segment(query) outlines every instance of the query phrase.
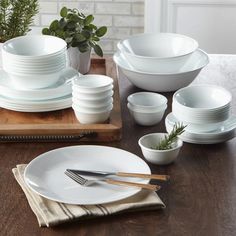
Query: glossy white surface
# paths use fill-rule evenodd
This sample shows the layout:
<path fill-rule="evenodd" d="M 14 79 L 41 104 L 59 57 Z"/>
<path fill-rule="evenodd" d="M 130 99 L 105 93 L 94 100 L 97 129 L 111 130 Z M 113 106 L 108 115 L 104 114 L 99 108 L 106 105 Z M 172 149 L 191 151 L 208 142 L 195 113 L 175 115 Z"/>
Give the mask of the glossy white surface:
<path fill-rule="evenodd" d="M 110 105 L 108 104 L 113 104 L 113 99 L 112 97 L 108 97 L 104 99 L 100 100 L 91 101 L 87 100 L 81 100 L 77 99 L 74 97 L 73 96 L 72 101 L 73 103 L 80 107 L 81 105 L 81 107 L 94 108 L 100 108 L 106 106 Z"/>
<path fill-rule="evenodd" d="M 187 61 L 190 57 L 193 52 L 198 48 L 198 43 L 193 39 L 184 35 L 168 33 L 159 33 L 155 34 L 142 34 L 130 36 L 130 37 L 119 42 L 117 46 L 119 50 L 123 53 L 128 62 L 132 65 L 138 70 L 154 73 L 156 72 L 169 73 L 174 72 L 184 66 Z"/>
<path fill-rule="evenodd" d="M 80 78 L 73 80 L 73 87 L 78 88 L 82 93 L 84 90 L 85 94 L 87 92 L 102 92 L 108 90 L 106 89 L 111 89 L 111 85 L 113 84 L 113 79 L 107 76 L 103 75 L 94 74 L 91 74 L 87 75 L 82 75 Z"/>
<path fill-rule="evenodd" d="M 167 134 L 165 133 L 152 133 L 144 136 L 139 139 L 138 143 L 146 160 L 154 164 L 163 165 L 169 164 L 173 162 L 176 159 L 183 144 L 183 142 L 179 139 L 173 144 L 173 148 L 168 150 L 157 150 L 152 148 L 152 147 L 156 147 L 162 138 L 163 139 Z"/>
<path fill-rule="evenodd" d="M 75 90 L 74 89 L 73 85 L 72 88 L 72 93 L 73 97 L 79 100 L 88 101 L 86 100 L 91 101 L 92 101 L 108 99 L 113 96 L 114 92 L 113 90 L 109 90 L 99 93 L 90 93 L 92 94 L 86 93 L 79 93 Z"/>
<path fill-rule="evenodd" d="M 82 169 L 110 171 L 119 172 L 117 171 L 143 173 L 150 174 L 151 172 L 149 167 L 142 159 L 135 155 L 126 151 L 119 149 L 110 147 L 87 145 L 83 145 L 79 146 L 74 146 L 56 149 L 40 155 L 29 163 L 25 171 L 24 177 L 27 184 L 33 191 L 49 199 L 60 202 L 71 204 L 90 205 L 107 203 L 117 201 L 128 197 L 137 193 L 141 190 L 138 188 L 125 187 L 101 183 L 87 187 L 82 186 L 72 180 L 64 174 L 66 169 Z M 148 180 L 141 179 L 137 179 L 137 182 L 144 183 L 148 183 Z M 127 178 L 127 181 L 133 181 L 133 178 Z"/>
<path fill-rule="evenodd" d="M 186 126 L 186 131 L 182 134 L 179 136 L 182 141 L 191 143 L 200 144 L 212 144 L 224 142 L 231 139 L 235 137 L 236 120 L 236 116 L 232 116 L 215 130 L 207 132 L 198 131 L 200 132 L 189 130 Z M 170 114 L 168 114 L 165 120 L 165 124 L 167 132 L 170 132 L 173 128 L 173 124 L 176 122 L 180 122 L 173 115 L 171 112 Z"/>
<path fill-rule="evenodd" d="M 222 87 L 217 86 L 213 85 L 206 85 L 202 84 L 202 85 L 193 86 L 189 86 L 181 89 L 175 92 L 173 96 L 172 110 L 174 115 L 180 120 L 191 123 L 199 124 L 212 123 L 216 123 L 224 121 L 228 119 L 230 115 L 230 107 L 232 99 L 232 96 L 229 91 L 228 91 Z"/>
<path fill-rule="evenodd" d="M 139 92 L 137 93 L 136 93 L 129 95 L 127 99 L 130 105 L 132 105 L 132 108 L 145 111 L 153 111 L 153 109 L 157 109 L 167 104 L 167 98 L 161 94 L 148 92 Z"/>
<path fill-rule="evenodd" d="M 140 125 L 147 126 L 151 126 L 159 123 L 163 117 L 164 114 L 167 107 L 167 105 L 158 110 L 148 111 L 149 112 L 143 111 L 132 109 L 132 105 L 131 107 L 129 103 L 128 102 L 127 106 L 129 110 L 129 111 L 133 118 L 136 123 Z"/>
<path fill-rule="evenodd" d="M 199 49 L 190 57 L 190 58 L 186 64 L 185 67 L 171 74 L 165 73 L 167 74 L 157 73 L 148 73 L 137 70 L 129 64 L 127 62 L 124 58 L 120 52 L 114 54 L 113 58 L 118 67 L 119 76 L 125 75 L 130 82 L 136 86 L 142 89 L 150 91 L 163 92 L 174 91 L 186 86 L 190 84 L 197 76 L 200 72 L 208 63 L 209 59 L 206 53 Z"/>
<path fill-rule="evenodd" d="M 78 75 L 78 72 L 71 68 L 66 68 L 60 76 L 60 78 L 56 83 L 49 87 L 42 89 L 22 89 L 16 88 L 12 82 L 11 81 L 8 74 L 2 70 L 0 70 L 0 92 L 2 96 L 7 97 L 12 99 L 29 100 L 31 101 L 38 100 L 52 99 L 65 96 L 71 94 L 72 90 L 72 86 L 71 81 L 72 78 Z"/>
<path fill-rule="evenodd" d="M 42 35 L 32 35 L 28 36 L 23 36 L 15 38 L 12 39 L 5 42 L 2 47 L 3 51 L 7 52 L 11 56 L 17 58 L 22 58 L 31 60 L 34 56 L 41 57 L 47 57 L 53 55 L 55 55 L 62 50 L 66 48 L 66 42 L 58 37 Z"/>

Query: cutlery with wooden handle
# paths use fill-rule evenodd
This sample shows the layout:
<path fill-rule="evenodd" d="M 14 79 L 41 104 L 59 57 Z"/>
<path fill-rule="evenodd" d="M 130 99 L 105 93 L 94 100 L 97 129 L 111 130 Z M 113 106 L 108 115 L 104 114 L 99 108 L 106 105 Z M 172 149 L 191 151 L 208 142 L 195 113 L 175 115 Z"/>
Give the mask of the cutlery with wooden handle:
<path fill-rule="evenodd" d="M 102 177 L 113 175 L 123 177 L 132 177 L 148 179 L 154 179 L 164 181 L 166 181 L 170 179 L 170 177 L 169 175 L 165 175 L 149 174 L 135 173 L 117 172 L 98 171 L 90 170 L 84 170 L 70 169 L 66 169 L 70 171 L 78 174 L 91 176 Z"/>

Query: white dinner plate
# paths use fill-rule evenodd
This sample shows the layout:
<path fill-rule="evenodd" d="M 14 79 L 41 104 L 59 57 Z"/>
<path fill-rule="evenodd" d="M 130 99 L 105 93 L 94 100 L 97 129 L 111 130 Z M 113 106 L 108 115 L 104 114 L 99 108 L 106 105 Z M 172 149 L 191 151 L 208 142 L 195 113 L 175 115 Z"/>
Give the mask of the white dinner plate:
<path fill-rule="evenodd" d="M 0 71 L 0 93 L 1 95 L 9 98 L 16 99 L 35 101 L 41 100 L 52 99 L 65 96 L 72 93 L 72 84 L 71 82 L 74 77 L 79 75 L 77 71 L 72 68 L 67 68 L 62 74 L 59 79 L 58 82 L 49 87 L 42 89 L 36 89 L 24 90 L 14 87 L 14 84 L 12 84 L 10 79 L 8 75 L 5 71 L 1 70 Z"/>
<path fill-rule="evenodd" d="M 214 144 L 224 142 L 229 140 L 235 137 L 235 129 L 236 125 L 235 120 L 236 120 L 234 116 L 232 116 L 226 121 L 217 129 L 213 131 L 205 132 L 199 132 L 193 131 L 195 132 L 186 129 L 184 133 L 183 133 L 179 136 L 182 141 L 190 143 L 199 144 Z M 176 123 L 180 123 L 180 121 L 175 118 L 171 112 L 170 114 L 168 114 L 165 120 L 165 124 L 167 132 L 170 132 L 173 128 L 173 124 Z"/>
<path fill-rule="evenodd" d="M 38 194 L 44 197 L 52 200 L 69 204 L 91 205 L 98 204 L 102 204 L 117 201 L 131 196 L 139 192 L 140 188 L 113 185 L 101 182 L 97 184 L 85 187 L 78 184 L 64 174 L 66 169 L 98 170 L 119 172 L 117 171 L 130 172 L 136 172 L 150 174 L 151 172 L 149 166 L 139 157 L 129 152 L 119 149 L 105 146 L 81 145 L 61 148 L 50 151 L 40 155 L 30 162 L 26 168 L 24 175 L 24 178 L 28 187 Z M 126 181 L 135 181 L 141 183 L 148 183 L 149 180 L 134 178 L 125 178 Z M 117 176 L 116 179 L 120 179 Z"/>

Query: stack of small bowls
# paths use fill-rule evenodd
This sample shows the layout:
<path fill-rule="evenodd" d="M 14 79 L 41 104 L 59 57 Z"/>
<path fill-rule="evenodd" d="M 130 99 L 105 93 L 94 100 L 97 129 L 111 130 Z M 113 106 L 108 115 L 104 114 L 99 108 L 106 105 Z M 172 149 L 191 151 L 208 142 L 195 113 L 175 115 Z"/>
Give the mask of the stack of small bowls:
<path fill-rule="evenodd" d="M 203 68 L 208 64 L 209 60 L 207 54 L 203 51 L 199 49 L 197 41 L 184 35 L 169 33 L 158 33 L 156 34 L 144 34 L 134 35 L 121 41 L 117 45 L 118 49 L 113 58 L 118 67 L 119 74 L 122 73 L 137 87 L 150 91 L 157 91 L 161 92 L 174 91 L 188 85 L 194 80 L 201 70 Z"/>
<path fill-rule="evenodd" d="M 110 113 L 113 108 L 113 79 L 107 76 L 101 75 L 92 74 L 90 75 L 84 75 L 80 77 L 73 80 L 72 91 L 72 107 L 79 122 L 83 124 L 103 123 L 107 121 L 110 115 Z"/>
<path fill-rule="evenodd" d="M 41 35 L 43 36 L 35 35 L 30 36 L 24 36 L 15 38 L 8 41 L 4 43 L 2 47 L 3 69 L 7 72 L 11 79 L 14 86 L 18 88 L 27 89 L 38 89 L 47 87 L 56 83 L 59 79 L 60 75 L 67 65 L 66 58 L 66 54 L 67 46 L 65 41 L 59 38 L 51 36 Z"/>
<path fill-rule="evenodd" d="M 160 122 L 162 118 L 167 107 L 167 98 L 162 95 L 157 93 L 147 92 L 139 92 L 129 95 L 127 99 L 129 101 L 128 102 L 127 106 L 136 123 L 140 125 L 147 126 L 155 125 L 156 124 Z"/>
<path fill-rule="evenodd" d="M 194 132 L 207 132 L 215 130 L 221 126 L 221 124 L 230 118 L 231 105 L 232 97 L 231 93 L 225 89 L 221 87 L 213 85 L 198 85 L 194 86 L 189 86 L 181 89 L 175 92 L 173 96 L 172 111 L 174 116 L 181 122 L 187 125 L 186 130 Z"/>

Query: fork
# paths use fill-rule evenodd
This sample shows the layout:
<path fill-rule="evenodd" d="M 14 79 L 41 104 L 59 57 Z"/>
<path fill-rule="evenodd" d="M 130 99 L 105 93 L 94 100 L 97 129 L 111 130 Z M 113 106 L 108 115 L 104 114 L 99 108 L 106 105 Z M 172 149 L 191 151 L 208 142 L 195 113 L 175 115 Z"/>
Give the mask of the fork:
<path fill-rule="evenodd" d="M 154 191 L 158 191 L 161 187 L 158 185 L 146 184 L 130 182 L 117 180 L 109 179 L 105 178 L 97 180 L 89 180 L 84 178 L 78 174 L 76 174 L 67 170 L 64 173 L 69 177 L 75 181 L 76 182 L 83 186 L 88 186 L 98 182 L 105 182 L 109 184 L 120 185 L 124 186 L 137 187 L 145 189 Z"/>

